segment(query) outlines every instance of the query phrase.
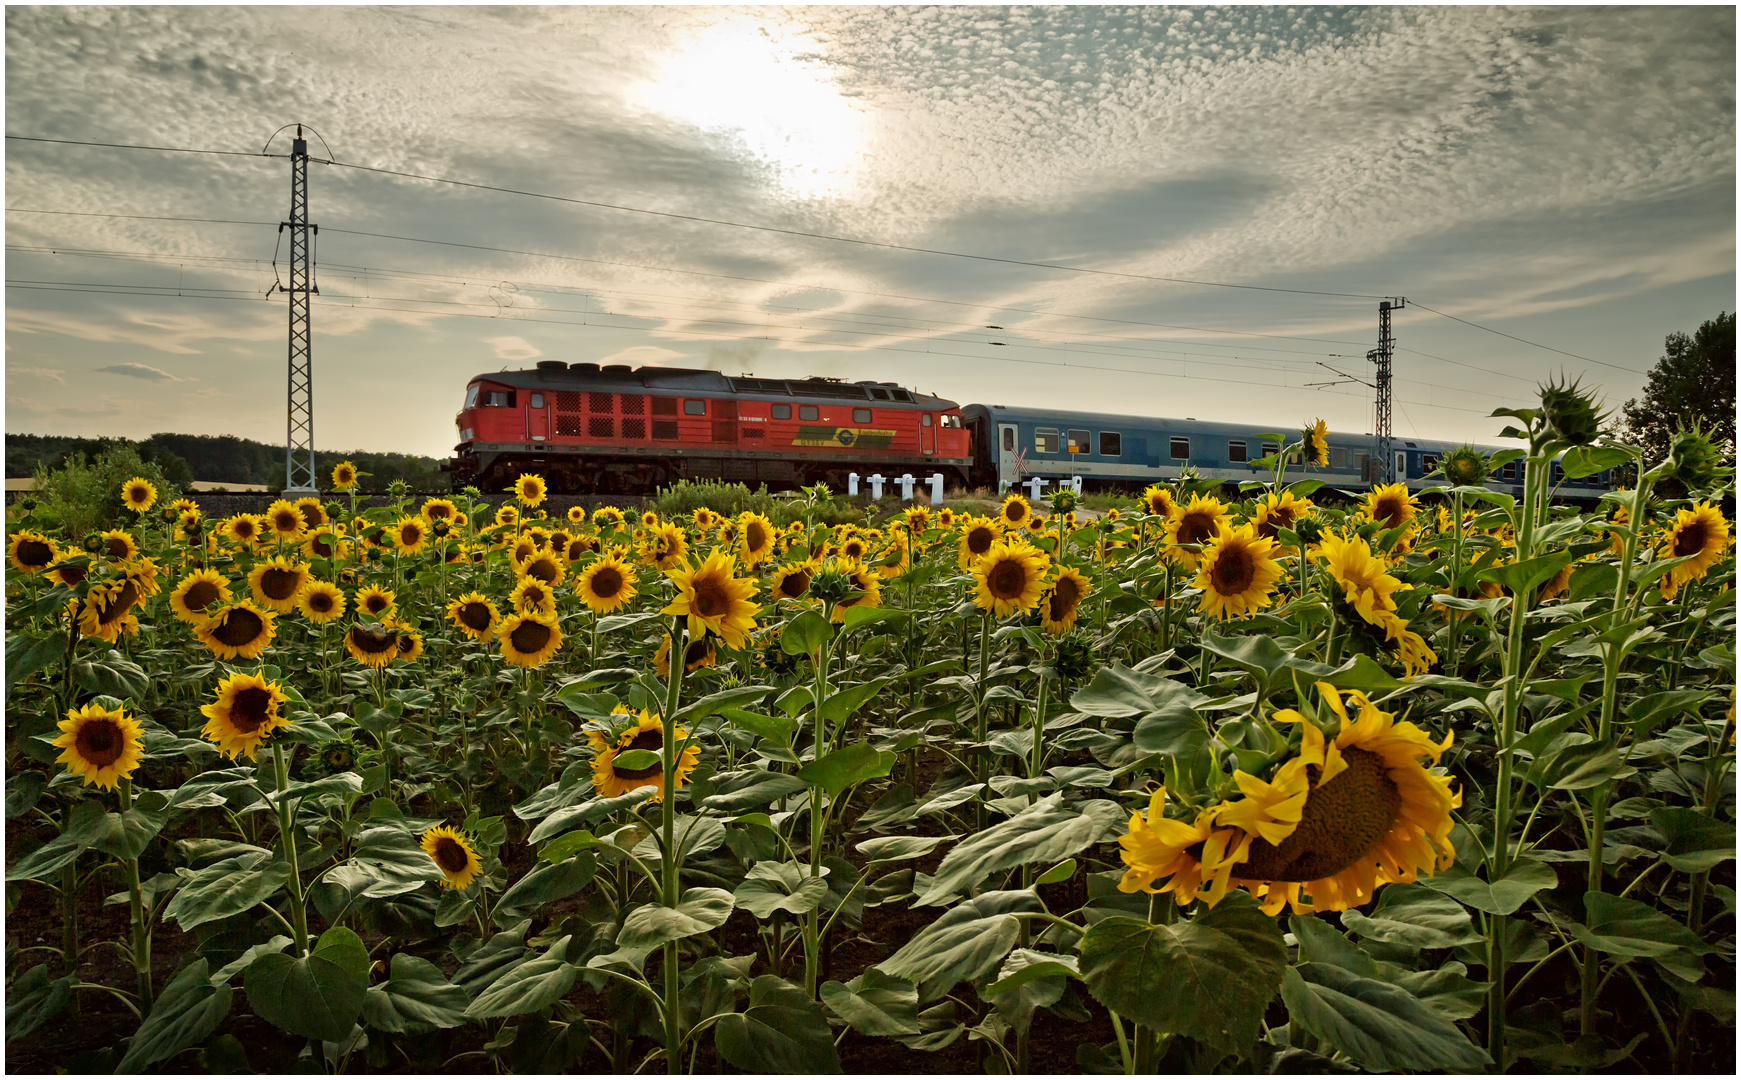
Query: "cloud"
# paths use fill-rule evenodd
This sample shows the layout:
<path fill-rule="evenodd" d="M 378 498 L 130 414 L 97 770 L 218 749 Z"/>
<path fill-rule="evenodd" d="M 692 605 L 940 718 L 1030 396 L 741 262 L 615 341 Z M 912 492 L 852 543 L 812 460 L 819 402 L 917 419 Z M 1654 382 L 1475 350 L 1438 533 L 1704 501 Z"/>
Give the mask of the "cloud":
<path fill-rule="evenodd" d="M 504 361 L 515 362 L 524 362 L 544 355 L 542 350 L 534 346 L 523 338 L 518 336 L 503 336 L 484 339 L 485 343 L 493 346 L 496 358 Z"/>
<path fill-rule="evenodd" d="M 153 382 L 179 382 L 183 380 L 159 368 L 140 363 L 128 362 L 95 369 L 97 372 L 116 374 Z"/>
<path fill-rule="evenodd" d="M 9 367 L 7 371 L 9 379 L 21 376 L 37 378 L 64 386 L 66 382 L 63 371 L 59 369 L 32 367 Z"/>
<path fill-rule="evenodd" d="M 635 366 L 677 366 L 671 362 L 690 360 L 687 354 L 657 346 L 646 345 L 632 347 L 620 350 L 602 358 L 597 362 L 601 364 L 625 364 Z"/>

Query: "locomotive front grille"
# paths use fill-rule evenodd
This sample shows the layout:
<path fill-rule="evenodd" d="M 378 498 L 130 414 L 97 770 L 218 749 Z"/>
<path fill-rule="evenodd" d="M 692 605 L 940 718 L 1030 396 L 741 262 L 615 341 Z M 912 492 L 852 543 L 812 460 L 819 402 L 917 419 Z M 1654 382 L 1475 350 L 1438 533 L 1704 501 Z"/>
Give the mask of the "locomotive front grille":
<path fill-rule="evenodd" d="M 601 413 L 606 414 L 613 412 L 613 394 L 606 392 L 595 392 L 588 393 L 589 401 L 589 408 L 591 412 L 597 414 Z"/>
<path fill-rule="evenodd" d="M 608 416 L 593 416 L 588 419 L 588 436 L 594 438 L 614 438 L 615 428 L 614 420 Z M 595 398 L 600 395 L 594 395 Z"/>
<path fill-rule="evenodd" d="M 623 418 L 621 435 L 622 439 L 646 439 L 646 420 L 636 417 Z"/>
<path fill-rule="evenodd" d="M 645 416 L 645 406 L 646 398 L 642 395 L 634 395 L 624 394 L 618 396 L 620 413 L 624 416 Z"/>
<path fill-rule="evenodd" d="M 582 394 L 576 391 L 557 391 L 555 395 L 558 412 L 575 413 L 583 412 Z"/>
<path fill-rule="evenodd" d="M 658 440 L 677 440 L 679 436 L 679 430 L 677 422 L 671 421 L 653 420 L 652 425 L 653 439 Z M 656 405 L 659 401 L 667 399 L 655 399 Z"/>
<path fill-rule="evenodd" d="M 583 425 L 582 418 L 578 416 L 558 414 L 556 421 L 556 431 L 559 436 L 580 437 L 583 433 Z"/>

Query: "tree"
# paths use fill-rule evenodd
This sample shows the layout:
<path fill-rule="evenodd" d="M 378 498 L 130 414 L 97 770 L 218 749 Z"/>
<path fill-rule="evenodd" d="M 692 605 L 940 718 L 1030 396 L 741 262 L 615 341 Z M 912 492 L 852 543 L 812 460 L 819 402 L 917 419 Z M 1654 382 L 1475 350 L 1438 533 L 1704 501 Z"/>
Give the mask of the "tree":
<path fill-rule="evenodd" d="M 1732 457 L 1736 434 L 1736 335 L 1735 314 L 1725 312 L 1703 323 L 1692 337 L 1678 331 L 1665 338 L 1665 353 L 1649 374 L 1642 401 L 1630 398 L 1621 408 L 1627 440 L 1644 448 L 1647 466 L 1663 459 L 1675 431 L 1696 421 L 1710 434 L 1714 443 Z"/>

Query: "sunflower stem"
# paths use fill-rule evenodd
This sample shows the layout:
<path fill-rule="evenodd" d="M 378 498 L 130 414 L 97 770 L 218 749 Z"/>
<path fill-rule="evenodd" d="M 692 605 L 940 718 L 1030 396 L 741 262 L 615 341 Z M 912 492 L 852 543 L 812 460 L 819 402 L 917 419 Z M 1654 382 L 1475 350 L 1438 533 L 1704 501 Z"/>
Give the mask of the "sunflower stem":
<path fill-rule="evenodd" d="M 976 829 L 984 830 L 986 823 L 984 785 L 987 780 L 987 768 L 988 758 L 985 746 L 988 721 L 985 699 L 986 690 L 985 685 L 988 665 L 991 616 L 989 611 L 982 614 L 979 657 L 975 687 L 975 750 L 976 780 L 981 786 L 976 804 Z"/>
<path fill-rule="evenodd" d="M 150 939 L 144 908 L 138 858 L 125 859 L 127 872 L 132 936 L 132 960 L 137 973 L 139 1006 L 141 1015 L 149 1014 L 152 1005 L 153 993 L 151 972 Z M 119 783 L 120 810 L 123 816 L 132 808 L 132 790 L 130 777 L 121 777 Z"/>
<path fill-rule="evenodd" d="M 661 861 L 662 901 L 665 907 L 675 908 L 679 901 L 679 853 L 675 844 L 676 788 L 676 714 L 680 705 L 687 641 L 687 617 L 678 615 L 673 618 L 671 662 L 664 713 L 661 750 L 664 782 L 662 816 L 663 857 Z M 682 1071 L 680 998 L 677 942 L 664 943 L 662 961 L 664 990 L 665 1051 L 669 1074 L 676 1075 Z"/>
<path fill-rule="evenodd" d="M 282 798 L 282 794 L 289 786 L 290 758 L 283 740 L 274 740 L 272 747 L 277 785 L 275 795 L 279 803 L 278 810 L 280 834 L 284 849 L 284 858 L 290 872 L 288 881 L 297 956 L 305 956 L 308 952 L 308 936 L 305 903 L 300 876 L 294 824 L 294 808 L 290 800 Z"/>
<path fill-rule="evenodd" d="M 1450 571 L 1449 593 L 1454 597 L 1457 593 L 1461 573 L 1463 554 L 1463 496 L 1460 488 L 1453 491 L 1453 523 L 1452 557 Z M 1460 612 L 1453 611 L 1449 615 L 1447 630 L 1448 648 L 1447 669 L 1452 678 L 1457 677 L 1459 665 Z"/>
<path fill-rule="evenodd" d="M 76 857 L 63 871 L 60 889 L 64 924 L 63 929 L 63 962 L 66 976 L 76 976 L 79 960 L 78 930 L 76 897 L 77 891 Z"/>
<path fill-rule="evenodd" d="M 825 639 L 819 646 L 815 659 L 815 682 L 812 714 L 813 722 L 813 761 L 819 761 L 827 752 L 828 739 L 823 714 L 823 704 L 827 698 L 831 640 Z M 813 1001 L 818 997 L 820 953 L 820 904 L 804 914 L 803 943 L 805 955 L 805 990 Z M 819 877 L 824 843 L 825 820 L 818 802 L 823 792 L 818 787 L 810 790 L 809 816 L 811 829 L 810 850 L 810 871 L 812 877 Z"/>

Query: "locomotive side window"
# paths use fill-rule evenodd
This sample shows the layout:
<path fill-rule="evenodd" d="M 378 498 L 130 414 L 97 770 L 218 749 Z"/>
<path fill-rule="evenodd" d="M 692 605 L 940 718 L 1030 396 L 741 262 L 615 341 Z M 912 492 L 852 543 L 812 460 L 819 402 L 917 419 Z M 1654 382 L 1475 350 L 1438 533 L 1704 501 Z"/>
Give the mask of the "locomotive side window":
<path fill-rule="evenodd" d="M 1058 454 L 1059 439 L 1057 430 L 1048 428 L 1037 428 L 1034 435 L 1034 448 L 1037 453 L 1048 454 Z"/>
<path fill-rule="evenodd" d="M 932 414 L 925 413 L 921 415 L 921 427 L 933 427 Z"/>
<path fill-rule="evenodd" d="M 1091 452 L 1089 443 L 1090 434 L 1087 430 L 1077 429 L 1069 429 L 1067 433 L 1067 452 L 1071 454 L 1083 454 Z"/>
<path fill-rule="evenodd" d="M 1002 434 L 1002 450 L 1009 452 L 1014 452 L 1016 448 L 1016 436 L 1014 428 L 1004 428 Z"/>
<path fill-rule="evenodd" d="M 1117 432 L 1099 432 L 1099 452 L 1101 456 L 1112 457 L 1122 457 L 1122 443 L 1121 434 Z"/>
<path fill-rule="evenodd" d="M 852 415 L 854 423 L 868 423 L 872 422 L 872 410 L 868 409 L 859 409 L 855 408 Z"/>
<path fill-rule="evenodd" d="M 800 405 L 799 410 L 800 420 L 815 421 L 819 419 L 819 406 Z"/>
<path fill-rule="evenodd" d="M 1243 441 L 1230 441 L 1228 445 L 1228 461 L 1232 463 L 1247 462 L 1247 444 Z"/>
<path fill-rule="evenodd" d="M 1170 455 L 1171 459 L 1186 460 L 1190 458 L 1190 443 L 1188 438 L 1180 437 L 1171 437 L 1170 442 Z"/>
<path fill-rule="evenodd" d="M 786 420 L 791 419 L 792 413 L 792 406 L 784 404 L 775 404 L 771 406 L 771 415 L 773 419 Z"/>
<path fill-rule="evenodd" d="M 479 385 L 473 384 L 468 389 L 462 409 L 469 409 L 473 408 L 477 405 L 480 389 Z"/>
<path fill-rule="evenodd" d="M 515 391 L 500 391 L 492 390 L 487 393 L 484 403 L 487 407 L 515 407 Z"/>
<path fill-rule="evenodd" d="M 705 399 L 686 399 L 684 403 L 684 411 L 686 415 L 701 416 L 706 415 L 707 411 L 707 403 Z"/>
<path fill-rule="evenodd" d="M 541 409 L 545 407 L 544 394 L 535 392 L 531 396 L 530 407 L 536 409 Z"/>

